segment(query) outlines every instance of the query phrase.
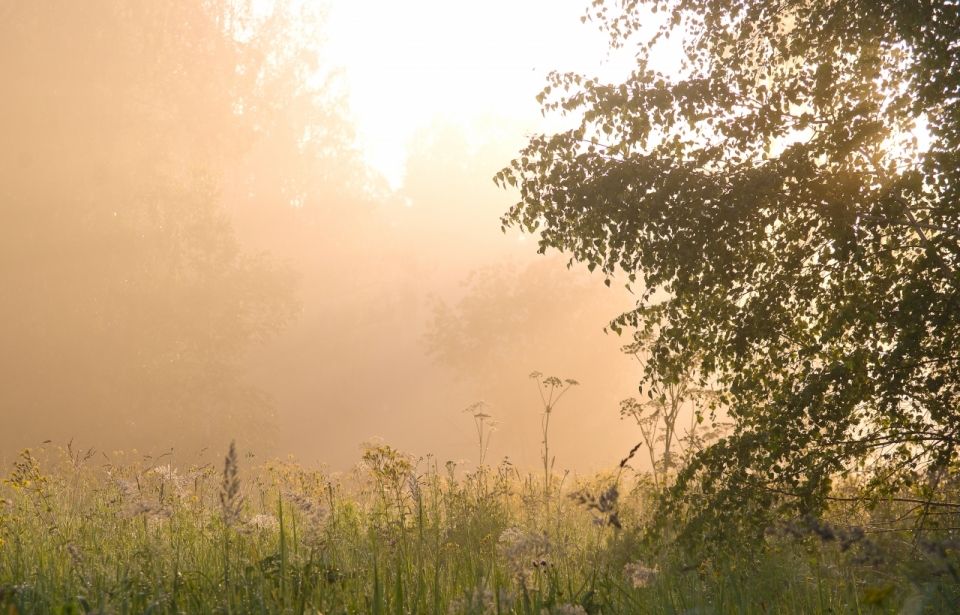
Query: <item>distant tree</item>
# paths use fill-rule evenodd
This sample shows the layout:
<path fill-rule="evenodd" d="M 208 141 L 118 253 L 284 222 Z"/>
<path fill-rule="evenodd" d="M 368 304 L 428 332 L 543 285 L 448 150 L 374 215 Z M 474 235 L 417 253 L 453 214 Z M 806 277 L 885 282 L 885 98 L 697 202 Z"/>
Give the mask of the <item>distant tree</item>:
<path fill-rule="evenodd" d="M 632 44 L 645 23 L 663 24 L 637 45 L 637 67 L 623 83 L 609 84 L 574 74 L 553 74 L 542 96 L 545 111 L 579 117 L 575 129 L 536 137 L 496 181 L 520 187 L 521 200 L 502 220 L 540 234 L 540 251 L 555 246 L 612 278 L 623 275 L 643 289 L 637 309 L 613 323 L 656 334 L 651 365 L 697 357 L 700 377 L 724 389 L 735 431 L 695 456 L 678 477 L 672 507 L 687 510 L 687 537 L 722 536 L 763 527 L 772 515 L 820 512 L 839 477 L 857 478 L 864 499 L 908 496 L 920 503 L 920 517 L 945 497 L 942 479 L 957 472 L 960 418 L 960 12 L 952 1 L 782 0 L 595 0 L 587 16 L 609 34 L 614 48 Z M 661 74 L 650 67 L 660 41 L 672 35 L 683 37 L 684 60 L 678 75 Z M 928 150 L 917 142 L 928 133 Z"/>
<path fill-rule="evenodd" d="M 224 185 L 254 146 L 275 135 L 294 106 L 324 95 L 308 86 L 315 53 L 310 36 L 322 16 L 295 10 L 285 3 L 183 0 L 52 2 L 43 0 L 0 7 L 0 331 L 0 407 L 5 423 L 0 447 L 20 446 L 49 436 L 149 446 L 174 443 L 201 447 L 208 439 L 247 434 L 261 445 L 270 440 L 274 421 L 268 396 L 244 383 L 239 363 L 251 345 L 277 331 L 297 315 L 296 274 L 267 256 L 242 250 L 222 200 Z M 295 146 L 310 147 L 310 139 L 299 138 Z"/>
<path fill-rule="evenodd" d="M 548 262 L 534 263 L 520 270 L 510 262 L 484 267 L 471 273 L 463 283 L 464 294 L 453 306 L 437 296 L 431 299 L 432 314 L 424 338 L 428 353 L 439 363 L 453 369 L 459 378 L 475 384 L 480 392 L 493 393 L 513 382 L 523 389 L 524 366 L 547 360 L 563 360 L 565 369 L 573 369 L 571 362 L 593 346 L 591 338 L 601 333 L 605 313 L 617 306 L 608 295 L 591 293 L 589 284 L 575 274 L 566 270 L 558 259 Z M 595 318 L 595 329 L 582 325 Z"/>
<path fill-rule="evenodd" d="M 509 262 L 485 266 L 469 274 L 462 284 L 460 296 L 451 302 L 435 296 L 430 301 L 431 313 L 422 339 L 428 355 L 448 372 L 464 396 L 485 397 L 501 424 L 495 447 L 509 454 L 514 463 L 543 464 L 542 450 L 531 445 L 544 439 L 544 427 L 551 414 L 531 412 L 531 404 L 537 399 L 527 378 L 531 366 L 550 370 L 554 374 L 574 375 L 583 385 L 568 401 L 567 416 L 608 416 L 610 421 L 592 420 L 589 429 L 578 428 L 575 421 L 563 419 L 551 426 L 550 451 L 557 455 L 558 467 L 570 467 L 572 442 L 586 455 L 601 451 L 608 455 L 607 429 L 616 430 L 616 407 L 623 392 L 630 391 L 635 370 L 619 351 L 619 340 L 602 332 L 610 316 L 630 305 L 625 294 L 591 284 L 587 271 L 568 270 L 561 256 L 539 260 L 522 267 Z"/>

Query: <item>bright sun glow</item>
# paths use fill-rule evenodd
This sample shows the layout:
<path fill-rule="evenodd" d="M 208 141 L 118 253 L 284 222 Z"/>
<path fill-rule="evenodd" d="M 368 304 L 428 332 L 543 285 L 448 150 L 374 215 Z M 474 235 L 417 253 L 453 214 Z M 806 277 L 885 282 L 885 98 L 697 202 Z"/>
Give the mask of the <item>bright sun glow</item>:
<path fill-rule="evenodd" d="M 482 115 L 518 122 L 525 131 L 543 130 L 536 97 L 551 70 L 576 71 L 613 79 L 626 74 L 632 64 L 632 57 L 608 57 L 606 37 L 593 26 L 579 21 L 585 10 L 583 0 L 493 0 L 467 3 L 444 0 L 333 0 L 330 19 L 328 53 L 333 64 L 344 68 L 350 93 L 350 102 L 370 164 L 385 174 L 394 187 L 402 181 L 407 142 L 415 130 L 439 115 L 464 124 Z"/>

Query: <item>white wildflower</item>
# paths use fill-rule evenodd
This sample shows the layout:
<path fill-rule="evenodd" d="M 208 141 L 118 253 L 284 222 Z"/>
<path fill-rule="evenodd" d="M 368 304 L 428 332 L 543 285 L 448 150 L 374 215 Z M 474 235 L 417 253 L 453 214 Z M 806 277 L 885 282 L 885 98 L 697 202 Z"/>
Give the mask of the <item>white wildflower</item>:
<path fill-rule="evenodd" d="M 303 494 L 288 491 L 284 491 L 283 496 L 284 500 L 289 502 L 302 514 L 306 524 L 306 530 L 304 533 L 304 538 L 308 543 L 317 544 L 322 541 L 324 522 L 327 516 L 327 511 L 325 507 L 317 501 Z"/>
<path fill-rule="evenodd" d="M 117 478 L 114 482 L 124 498 L 129 498 L 139 495 L 139 488 L 137 484 L 120 478 Z"/>
<path fill-rule="evenodd" d="M 549 565 L 545 558 L 549 554 L 551 547 L 549 538 L 546 533 L 526 533 L 517 528 L 509 528 L 500 535 L 498 543 L 498 551 L 505 560 L 521 585 L 526 585 L 532 568 Z"/>
<path fill-rule="evenodd" d="M 169 518 L 172 514 L 171 510 L 156 503 L 140 500 L 126 505 L 120 514 L 120 518 L 130 518 L 144 516 L 161 520 Z"/>
<path fill-rule="evenodd" d="M 265 514 L 257 514 L 250 519 L 248 523 L 251 527 L 257 530 L 271 530 L 277 527 L 278 523 L 277 519 L 273 515 Z"/>
<path fill-rule="evenodd" d="M 174 468 L 170 465 L 154 467 L 154 472 L 162 479 L 173 486 L 178 496 L 183 497 L 185 491 L 191 483 L 191 479 L 186 476 L 182 475 Z"/>
<path fill-rule="evenodd" d="M 649 568 L 639 562 L 627 563 L 623 571 L 624 577 L 636 588 L 642 588 L 649 587 L 656 583 L 660 572 L 655 568 Z"/>

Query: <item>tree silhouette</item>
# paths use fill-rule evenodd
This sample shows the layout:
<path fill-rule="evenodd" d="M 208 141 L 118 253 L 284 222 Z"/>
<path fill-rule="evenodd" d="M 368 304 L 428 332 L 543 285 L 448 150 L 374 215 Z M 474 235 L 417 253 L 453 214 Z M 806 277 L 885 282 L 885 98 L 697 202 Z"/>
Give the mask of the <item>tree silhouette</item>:
<path fill-rule="evenodd" d="M 555 247 L 605 273 L 608 283 L 620 276 L 643 291 L 636 309 L 613 323 L 655 333 L 653 364 L 668 364 L 679 355 L 699 357 L 698 373 L 726 392 L 734 433 L 697 454 L 677 479 L 673 510 L 689 510 L 688 537 L 715 537 L 748 529 L 755 537 L 773 514 L 819 511 L 837 478 L 857 479 L 863 498 L 882 498 L 915 488 L 930 503 L 945 496 L 937 478 L 956 467 L 960 398 L 960 298 L 957 275 L 960 220 L 960 16 L 953 2 L 708 0 L 594 1 L 587 17 L 609 33 L 613 47 L 637 44 L 637 67 L 623 83 L 612 84 L 574 74 L 553 74 L 541 97 L 545 110 L 583 118 L 576 127 L 560 134 L 536 136 L 496 181 L 520 187 L 520 201 L 502 221 L 540 234 L 540 251 Z M 676 76 L 661 74 L 650 66 L 659 43 L 672 34 L 683 37 L 683 67 Z M 638 44 L 642 22 L 663 24 Z M 925 130 L 930 148 L 919 147 Z"/>
<path fill-rule="evenodd" d="M 172 443 L 199 447 L 219 431 L 255 434 L 259 442 L 268 442 L 273 425 L 272 406 L 264 393 L 243 383 L 240 362 L 249 347 L 276 332 L 297 315 L 296 274 L 269 257 L 242 249 L 223 201 L 224 188 L 252 148 L 269 137 L 305 93 L 311 17 L 279 2 L 269 12 L 251 2 L 128 2 L 101 0 L 76 4 L 41 1 L 4 6 L 0 27 L 0 226 L 0 402 L 7 423 L 0 447 L 14 447 L 49 437 L 118 442 L 143 446 Z"/>

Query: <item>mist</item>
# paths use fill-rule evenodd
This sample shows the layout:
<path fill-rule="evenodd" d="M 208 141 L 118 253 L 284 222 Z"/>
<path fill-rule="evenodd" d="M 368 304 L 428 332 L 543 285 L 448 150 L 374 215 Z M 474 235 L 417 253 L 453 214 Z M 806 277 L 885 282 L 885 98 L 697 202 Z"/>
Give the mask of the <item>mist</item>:
<path fill-rule="evenodd" d="M 396 178 L 370 164 L 342 70 L 327 59 L 323 31 L 330 26 L 326 11 L 288 3 L 92 0 L 81 3 L 0 3 L 0 358 L 0 459 L 47 441 L 95 449 L 187 454 L 207 448 L 222 450 L 232 441 L 259 458 L 291 455 L 305 463 L 345 470 L 360 460 L 360 443 L 377 436 L 400 450 L 472 467 L 480 461 L 469 406 L 481 399 L 498 422 L 485 462 L 533 466 L 540 462 L 542 401 L 531 371 L 578 381 L 553 411 L 550 438 L 557 471 L 585 472 L 608 467 L 624 456 L 640 435 L 619 416 L 620 400 L 635 394 L 640 369 L 620 348 L 630 340 L 604 330 L 611 319 L 632 308 L 636 299 L 617 281 L 612 285 L 557 253 L 538 254 L 536 236 L 501 230 L 500 217 L 519 196 L 494 186 L 491 178 L 517 154 L 528 125 L 495 113 L 470 119 L 435 113 L 404 144 L 404 163 Z"/>

